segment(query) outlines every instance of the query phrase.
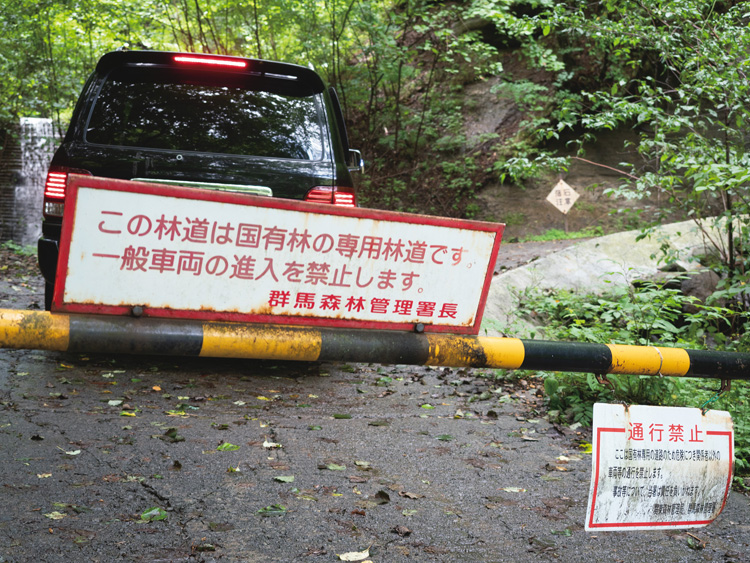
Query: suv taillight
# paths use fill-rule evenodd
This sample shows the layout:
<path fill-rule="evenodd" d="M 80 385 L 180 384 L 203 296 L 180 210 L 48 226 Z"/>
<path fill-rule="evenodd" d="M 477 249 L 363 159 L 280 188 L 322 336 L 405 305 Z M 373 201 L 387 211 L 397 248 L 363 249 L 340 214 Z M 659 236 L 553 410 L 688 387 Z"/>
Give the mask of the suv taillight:
<path fill-rule="evenodd" d="M 57 166 L 52 166 L 49 170 L 45 181 L 43 207 L 43 215 L 46 217 L 62 217 L 64 210 L 66 191 L 67 178 L 70 173 L 85 174 L 90 174 L 90 172 L 83 170 Z"/>
<path fill-rule="evenodd" d="M 173 56 L 174 61 L 178 63 L 184 64 L 208 66 L 217 66 L 217 67 L 245 69 L 247 66 L 247 62 L 239 59 L 210 56 L 206 56 L 198 54 L 185 54 Z"/>
<path fill-rule="evenodd" d="M 305 197 L 305 201 L 316 203 L 325 203 L 345 207 L 356 207 L 356 199 L 355 194 L 352 188 L 347 188 L 339 187 L 335 188 L 324 186 L 312 188 Z"/>

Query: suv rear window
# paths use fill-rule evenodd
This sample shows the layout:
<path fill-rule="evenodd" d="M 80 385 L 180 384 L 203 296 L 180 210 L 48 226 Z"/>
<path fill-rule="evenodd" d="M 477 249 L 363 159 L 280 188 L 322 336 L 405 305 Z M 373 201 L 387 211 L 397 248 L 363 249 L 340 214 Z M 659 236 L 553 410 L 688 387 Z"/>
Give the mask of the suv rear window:
<path fill-rule="evenodd" d="M 288 78 L 246 74 L 197 73 L 163 68 L 123 67 L 109 73 L 98 95 L 87 125 L 86 141 L 94 144 L 270 157 L 303 160 L 320 160 L 323 156 L 322 106 L 318 94 L 302 90 Z"/>

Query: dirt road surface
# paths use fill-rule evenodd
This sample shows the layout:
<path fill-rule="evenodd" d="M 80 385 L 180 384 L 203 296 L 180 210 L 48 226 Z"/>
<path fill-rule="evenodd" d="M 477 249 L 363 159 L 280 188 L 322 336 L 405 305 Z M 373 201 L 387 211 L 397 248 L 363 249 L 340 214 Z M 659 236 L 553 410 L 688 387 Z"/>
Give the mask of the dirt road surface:
<path fill-rule="evenodd" d="M 733 492 L 723 513 L 706 529 L 667 532 L 587 533 L 583 528 L 592 461 L 581 446 L 591 440 L 585 429 L 551 424 L 545 417 L 543 392 L 538 383 L 519 374 L 480 370 L 353 364 L 278 363 L 201 359 L 78 355 L 39 351 L 0 350 L 0 461 L 1 467 L 0 562 L 139 561 L 323 562 L 341 560 L 339 555 L 367 551 L 372 562 L 665 561 L 750 561 L 750 498 Z M 42 302 L 40 281 L 33 271 L 18 265 L 6 253 L 0 291 L 3 308 L 38 308 Z"/>

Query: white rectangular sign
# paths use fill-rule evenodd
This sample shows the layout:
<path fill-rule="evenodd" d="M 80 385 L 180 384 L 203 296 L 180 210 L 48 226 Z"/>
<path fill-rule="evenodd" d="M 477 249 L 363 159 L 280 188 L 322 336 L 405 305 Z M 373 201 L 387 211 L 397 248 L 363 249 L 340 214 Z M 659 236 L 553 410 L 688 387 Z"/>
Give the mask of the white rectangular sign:
<path fill-rule="evenodd" d="M 589 531 L 602 530 L 647 530 L 671 528 L 691 528 L 705 526 L 715 519 L 723 508 L 731 486 L 733 461 L 733 427 L 729 412 L 712 410 L 703 415 L 700 409 L 607 404 L 595 404 L 593 424 L 592 477 L 585 529 Z"/>
<path fill-rule="evenodd" d="M 329 324 L 354 323 L 362 327 L 412 326 L 419 323 L 431 328 L 478 329 L 503 225 L 317 205 L 274 199 L 83 177 L 75 191 L 75 209 L 65 219 L 60 276 L 65 282 L 55 296 L 55 310 L 125 313 L 134 306 L 142 307 L 146 315 L 194 317 L 233 320 L 267 321 L 275 319 L 324 320 Z"/>

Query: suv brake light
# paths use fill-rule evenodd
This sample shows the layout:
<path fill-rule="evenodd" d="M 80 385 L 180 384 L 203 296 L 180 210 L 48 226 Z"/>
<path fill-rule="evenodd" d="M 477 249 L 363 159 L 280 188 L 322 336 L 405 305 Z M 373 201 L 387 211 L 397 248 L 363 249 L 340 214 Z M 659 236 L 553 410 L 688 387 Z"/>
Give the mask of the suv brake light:
<path fill-rule="evenodd" d="M 311 189 L 307 194 L 305 198 L 307 202 L 332 204 L 337 206 L 346 207 L 356 207 L 356 198 L 354 192 L 351 188 L 345 188 L 339 187 L 333 188 L 329 186 L 319 186 Z"/>
<path fill-rule="evenodd" d="M 55 166 L 49 168 L 44 187 L 43 214 L 46 217 L 62 217 L 64 209 L 64 205 L 66 193 L 67 178 L 70 173 L 85 174 L 91 175 L 89 171 L 65 167 Z"/>
<path fill-rule="evenodd" d="M 44 196 L 48 199 L 64 199 L 67 177 L 67 172 L 54 172 L 50 171 L 46 177 Z"/>
<path fill-rule="evenodd" d="M 203 65 L 210 66 L 218 66 L 222 67 L 239 68 L 243 69 L 247 67 L 247 62 L 239 60 L 224 58 L 210 57 L 195 55 L 176 55 L 173 60 L 178 63 Z"/>

